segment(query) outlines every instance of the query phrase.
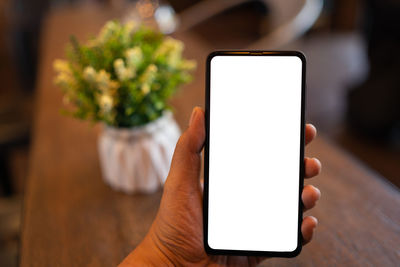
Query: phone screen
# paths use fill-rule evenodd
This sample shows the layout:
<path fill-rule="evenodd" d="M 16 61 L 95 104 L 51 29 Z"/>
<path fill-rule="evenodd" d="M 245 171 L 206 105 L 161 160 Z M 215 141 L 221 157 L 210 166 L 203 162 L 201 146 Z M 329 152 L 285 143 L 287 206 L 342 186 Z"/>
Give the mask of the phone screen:
<path fill-rule="evenodd" d="M 233 251 L 247 251 L 292 253 L 301 248 L 299 233 L 301 220 L 300 197 L 300 189 L 303 183 L 302 179 L 304 115 L 303 105 L 304 89 L 303 76 L 304 56 L 297 52 L 279 52 L 271 54 L 253 55 L 218 54 L 210 55 L 208 62 L 207 130 L 205 176 L 205 219 L 205 245 L 208 250 Z"/>

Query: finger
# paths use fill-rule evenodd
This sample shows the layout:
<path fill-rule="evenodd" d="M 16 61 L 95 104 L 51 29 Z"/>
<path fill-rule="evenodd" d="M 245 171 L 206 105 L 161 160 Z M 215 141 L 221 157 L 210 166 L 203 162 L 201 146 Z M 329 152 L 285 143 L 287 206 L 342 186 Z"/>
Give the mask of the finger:
<path fill-rule="evenodd" d="M 317 175 L 321 172 L 322 166 L 320 161 L 316 158 L 307 158 L 307 156 L 304 160 L 305 168 L 305 178 L 311 178 Z"/>
<path fill-rule="evenodd" d="M 310 124 L 306 124 L 305 133 L 305 143 L 306 145 L 310 143 L 316 136 L 317 135 L 317 131 L 314 125 Z"/>
<path fill-rule="evenodd" d="M 301 226 L 301 230 L 303 238 L 303 245 L 304 245 L 310 242 L 313 236 L 313 233 L 316 227 L 317 227 L 318 221 L 315 217 L 311 216 L 308 216 L 304 218 Z"/>
<path fill-rule="evenodd" d="M 181 137 L 180 144 L 178 141 L 177 147 L 178 149 L 186 147 L 188 148 L 190 153 L 196 153 L 196 154 L 200 153 L 204 144 L 205 140 L 205 117 L 204 110 L 199 107 L 195 107 L 193 110 L 190 118 L 188 127 Z"/>
<path fill-rule="evenodd" d="M 312 208 L 316 205 L 316 202 L 320 199 L 321 195 L 321 193 L 319 189 L 311 185 L 307 185 L 303 188 L 302 195 L 302 200 L 304 208 L 304 211 L 308 210 Z"/>
<path fill-rule="evenodd" d="M 201 160 L 200 153 L 204 144 L 205 138 L 205 123 L 204 112 L 200 107 L 195 107 L 192 112 L 188 128 L 184 132 L 179 139 L 176 146 L 171 164 L 170 173 L 167 179 L 188 179 L 192 177 L 196 177 L 198 183 L 198 177 L 200 173 L 200 164 Z"/>

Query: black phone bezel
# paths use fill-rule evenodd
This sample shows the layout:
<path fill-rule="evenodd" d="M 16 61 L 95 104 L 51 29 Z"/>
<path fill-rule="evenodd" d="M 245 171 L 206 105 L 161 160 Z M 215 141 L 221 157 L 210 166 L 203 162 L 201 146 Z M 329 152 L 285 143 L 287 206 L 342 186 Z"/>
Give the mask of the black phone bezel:
<path fill-rule="evenodd" d="M 209 54 L 206 61 L 206 85 L 205 102 L 206 106 L 205 110 L 206 128 L 206 136 L 204 150 L 204 182 L 203 205 L 203 219 L 204 247 L 207 254 L 216 255 L 256 256 L 275 257 L 286 257 L 284 258 L 294 257 L 300 254 L 302 247 L 302 240 L 301 227 L 303 216 L 303 206 L 301 198 L 302 191 L 304 184 L 304 165 L 305 111 L 306 70 L 306 59 L 303 53 L 296 51 L 274 51 L 252 50 L 236 50 L 234 51 L 214 51 Z M 301 110 L 300 156 L 299 189 L 298 236 L 297 246 L 295 250 L 286 252 L 276 251 L 258 251 L 213 249 L 208 244 L 208 195 L 209 189 L 208 185 L 209 165 L 210 111 L 210 67 L 212 58 L 216 56 L 297 56 L 302 62 Z"/>

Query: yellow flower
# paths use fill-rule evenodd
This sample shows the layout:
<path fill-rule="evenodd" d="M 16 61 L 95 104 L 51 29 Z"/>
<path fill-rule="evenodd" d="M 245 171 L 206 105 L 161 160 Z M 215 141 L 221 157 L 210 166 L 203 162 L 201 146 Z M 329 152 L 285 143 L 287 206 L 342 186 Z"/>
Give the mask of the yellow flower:
<path fill-rule="evenodd" d="M 111 91 L 111 92 L 119 88 L 119 83 L 110 79 L 110 74 L 108 73 L 103 69 L 99 71 L 96 77 L 96 84 L 99 90 L 105 93 Z"/>
<path fill-rule="evenodd" d="M 131 34 L 133 33 L 134 29 L 138 26 L 136 22 L 132 21 L 129 21 L 123 25 L 123 29 L 122 34 L 121 41 L 124 45 L 128 45 L 131 40 Z"/>
<path fill-rule="evenodd" d="M 153 64 L 150 64 L 147 69 L 146 71 L 149 73 L 151 73 L 155 74 L 157 71 L 157 66 Z"/>
<path fill-rule="evenodd" d="M 156 59 L 162 56 L 163 56 L 167 59 L 167 63 L 169 66 L 176 67 L 179 63 L 181 59 L 182 53 L 184 46 L 182 42 L 173 38 L 169 37 L 166 37 L 162 44 L 159 47 L 154 54 L 154 58 Z"/>
<path fill-rule="evenodd" d="M 56 77 L 54 81 L 57 85 L 64 88 L 65 89 L 69 89 L 73 83 L 74 81 L 73 79 L 68 73 L 64 72 L 60 72 Z"/>
<path fill-rule="evenodd" d="M 172 50 L 183 49 L 183 43 L 171 37 L 166 37 L 156 51 L 155 50 L 154 57 L 156 58 L 163 55 L 166 55 L 172 51 Z"/>
<path fill-rule="evenodd" d="M 142 93 L 145 95 L 149 93 L 151 89 L 151 86 L 156 76 L 157 70 L 158 70 L 156 65 L 152 64 L 150 64 L 146 69 L 140 78 L 140 82 L 142 83 L 141 88 Z"/>
<path fill-rule="evenodd" d="M 143 94 L 143 95 L 147 95 L 150 91 L 150 89 L 151 89 L 149 84 L 147 83 L 145 83 L 141 85 L 141 90 Z"/>
<path fill-rule="evenodd" d="M 155 78 L 157 71 L 157 66 L 153 64 L 150 64 L 146 69 L 140 78 L 140 82 L 144 84 L 147 83 L 149 84 L 153 82 Z"/>
<path fill-rule="evenodd" d="M 112 36 L 115 31 L 119 28 L 117 23 L 113 21 L 110 21 L 105 24 L 105 25 L 101 30 L 96 40 L 97 42 L 95 43 L 99 43 L 101 44 L 105 42 Z"/>
<path fill-rule="evenodd" d="M 143 55 L 142 51 L 140 47 L 135 47 L 128 49 L 125 51 L 125 55 L 127 63 L 128 66 L 132 68 L 136 69 L 143 59 Z"/>
<path fill-rule="evenodd" d="M 114 69 L 120 81 L 125 81 L 130 79 L 134 77 L 135 75 L 135 73 L 132 68 L 128 67 L 129 68 L 125 67 L 124 61 L 121 59 L 116 59 L 114 62 Z"/>
<path fill-rule="evenodd" d="M 106 70 L 102 70 L 104 69 L 100 70 L 96 77 L 96 83 L 98 87 L 101 91 L 106 91 L 108 89 L 110 78 L 110 74 L 105 71 Z"/>
<path fill-rule="evenodd" d="M 67 61 L 58 59 L 56 59 L 53 64 L 53 68 L 58 72 L 63 72 L 71 74 L 71 70 Z"/>
<path fill-rule="evenodd" d="M 103 113 L 108 113 L 112 110 L 114 103 L 114 101 L 111 95 L 107 94 L 101 94 L 99 98 L 99 105 Z"/>
<path fill-rule="evenodd" d="M 54 80 L 54 83 L 64 89 L 66 94 L 73 94 L 72 92 L 76 89 L 76 85 L 77 83 L 73 75 L 70 67 L 68 62 L 64 60 L 60 60 L 58 59 L 54 61 L 53 65 L 54 69 L 58 72 Z"/>
<path fill-rule="evenodd" d="M 85 67 L 85 68 L 83 72 L 83 78 L 87 81 L 91 83 L 95 83 L 96 82 L 96 78 L 97 74 L 94 68 L 90 66 L 89 66 Z"/>

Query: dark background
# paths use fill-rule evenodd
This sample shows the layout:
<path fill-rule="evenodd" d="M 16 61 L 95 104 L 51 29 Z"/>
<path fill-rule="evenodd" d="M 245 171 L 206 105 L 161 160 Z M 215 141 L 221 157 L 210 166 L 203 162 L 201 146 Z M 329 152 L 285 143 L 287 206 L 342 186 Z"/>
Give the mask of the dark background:
<path fill-rule="evenodd" d="M 393 0 L 326 0 L 321 15 L 310 31 L 299 39 L 281 48 L 303 50 L 308 58 L 308 73 L 307 120 L 315 124 L 321 134 L 337 144 L 398 187 L 400 183 L 400 57 L 398 50 L 400 43 L 400 2 Z M 23 196 L 25 181 L 29 166 L 29 147 L 30 135 L 33 124 L 32 115 L 35 111 L 35 82 L 40 56 L 38 51 L 43 20 L 52 8 L 61 8 L 67 5 L 78 4 L 83 1 L 39 0 L 2 0 L 0 4 L 0 220 L 0 258 L 1 266 L 15 266 L 17 262 L 21 200 Z M 270 31 L 267 21 L 271 10 L 260 1 L 252 1 L 233 8 L 207 20 L 190 30 L 217 48 L 245 48 Z M 179 0 L 168 1 L 178 14 L 199 1 Z M 123 1 L 91 1 L 99 4 L 112 6 Z"/>

